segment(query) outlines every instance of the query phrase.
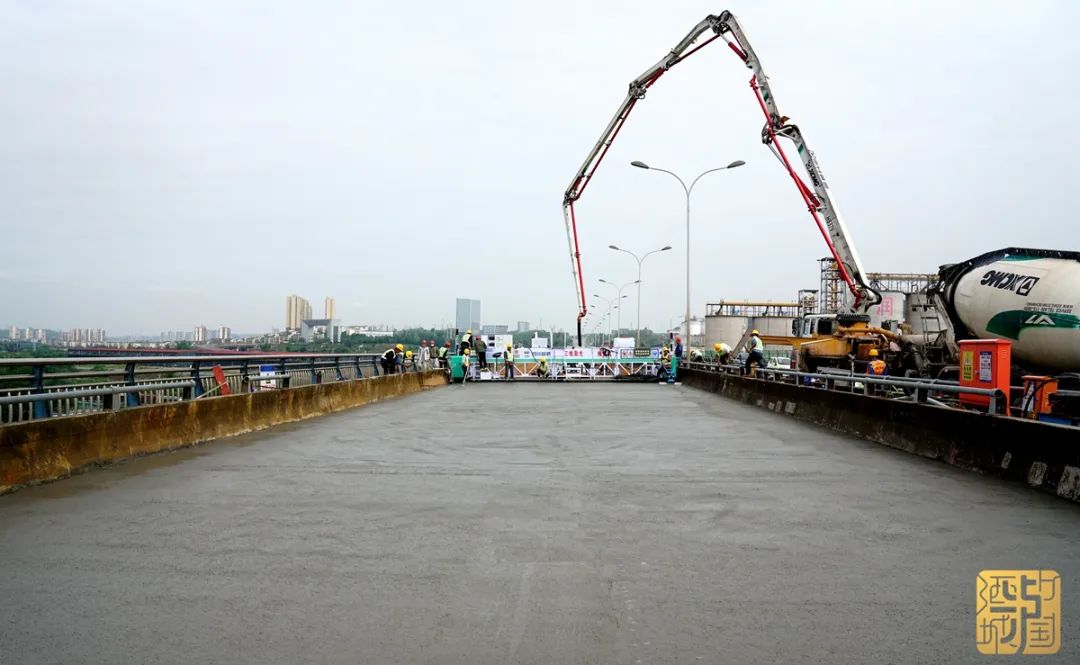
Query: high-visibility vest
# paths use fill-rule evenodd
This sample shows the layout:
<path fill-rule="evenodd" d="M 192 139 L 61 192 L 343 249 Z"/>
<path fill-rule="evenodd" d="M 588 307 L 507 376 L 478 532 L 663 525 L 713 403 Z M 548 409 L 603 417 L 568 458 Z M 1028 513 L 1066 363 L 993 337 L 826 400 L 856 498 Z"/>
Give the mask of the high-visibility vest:
<path fill-rule="evenodd" d="M 444 347 L 440 347 L 438 351 L 438 357 L 441 359 L 445 359 L 447 353 L 447 349 L 444 345 Z"/>
<path fill-rule="evenodd" d="M 504 356 L 507 363 L 514 363 L 514 359 L 513 350 L 508 348 Z"/>
<path fill-rule="evenodd" d="M 763 344 L 761 340 L 758 336 L 755 335 L 751 337 L 750 342 L 751 352 L 756 351 L 763 351 Z"/>
<path fill-rule="evenodd" d="M 879 359 L 875 359 L 869 363 L 869 370 L 871 374 L 876 375 L 884 375 L 886 371 L 886 364 L 883 360 Z"/>

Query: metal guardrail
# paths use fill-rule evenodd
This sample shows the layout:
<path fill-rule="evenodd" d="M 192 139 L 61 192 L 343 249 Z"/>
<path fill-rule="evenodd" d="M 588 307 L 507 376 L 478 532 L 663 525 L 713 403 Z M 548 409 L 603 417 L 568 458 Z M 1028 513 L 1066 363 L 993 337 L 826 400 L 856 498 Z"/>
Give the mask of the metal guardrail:
<path fill-rule="evenodd" d="M 851 389 L 843 392 L 853 392 L 855 383 L 862 383 L 864 394 L 882 397 L 890 397 L 884 394 L 876 394 L 869 386 L 879 386 L 898 389 L 896 399 L 945 407 L 949 406 L 931 398 L 932 393 L 964 394 L 985 396 L 989 399 L 988 413 L 995 414 L 1004 413 L 1010 397 L 1000 390 L 962 386 L 958 383 L 935 379 L 924 379 L 916 377 L 894 377 L 856 374 L 836 370 L 812 373 L 783 368 L 759 368 L 755 368 L 755 376 L 749 378 L 786 383 L 809 389 L 837 390 L 842 387 L 837 384 L 850 384 Z M 714 363 L 694 363 L 683 361 L 679 367 L 718 373 L 743 375 L 743 367 L 739 365 L 718 365 Z"/>
<path fill-rule="evenodd" d="M 0 424 L 96 412 L 201 398 L 219 394 L 226 385 L 231 393 L 289 388 L 326 382 L 357 380 L 382 374 L 377 354 L 322 354 L 192 355 L 171 357 L 13 358 L 0 359 L 0 368 L 27 368 L 27 374 L 0 375 Z M 226 382 L 221 385 L 212 373 L 219 366 Z M 419 371 L 419 367 L 408 363 L 402 371 Z"/>
<path fill-rule="evenodd" d="M 632 381 L 637 380 L 646 381 L 659 379 L 659 360 L 651 357 L 623 358 L 615 356 L 601 357 L 557 357 L 545 356 L 548 362 L 546 375 L 540 377 L 540 358 L 532 356 L 517 356 L 514 361 L 516 381 Z M 470 363 L 467 381 L 505 381 L 506 361 L 497 355 L 487 361 L 489 374 L 482 375 L 476 362 Z"/>

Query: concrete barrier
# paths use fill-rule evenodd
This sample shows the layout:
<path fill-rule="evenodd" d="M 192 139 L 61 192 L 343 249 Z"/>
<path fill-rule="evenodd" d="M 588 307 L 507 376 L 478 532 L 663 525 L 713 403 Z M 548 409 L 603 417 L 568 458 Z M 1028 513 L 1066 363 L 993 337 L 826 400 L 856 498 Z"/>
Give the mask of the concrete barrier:
<path fill-rule="evenodd" d="M 950 409 L 848 393 L 828 391 L 699 370 L 681 370 L 680 375 L 685 384 L 908 452 L 987 474 L 1021 482 L 1080 503 L 1080 429 L 957 409 Z"/>
<path fill-rule="evenodd" d="M 432 371 L 424 373 L 408 373 L 353 381 L 318 384 L 289 389 L 247 393 L 77 416 L 57 418 L 0 426 L 0 494 L 22 486 L 62 478 L 82 469 L 136 456 L 155 453 L 313 417 L 446 384 L 446 372 Z"/>

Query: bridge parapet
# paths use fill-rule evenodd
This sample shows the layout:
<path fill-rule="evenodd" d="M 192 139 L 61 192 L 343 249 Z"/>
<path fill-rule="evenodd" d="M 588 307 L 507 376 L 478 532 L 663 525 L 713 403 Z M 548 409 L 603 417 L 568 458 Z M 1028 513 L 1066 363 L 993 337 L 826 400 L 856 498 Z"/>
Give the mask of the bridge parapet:
<path fill-rule="evenodd" d="M 346 380 L 196 399 L 185 399 L 153 405 L 95 412 L 69 417 L 50 418 L 0 425 L 0 494 L 24 485 L 62 478 L 82 469 L 131 457 L 155 453 L 313 417 L 447 384 L 446 372 L 429 371 L 387 375 L 357 380 Z"/>
<path fill-rule="evenodd" d="M 870 396 L 852 392 L 842 392 L 715 371 L 703 368 L 679 368 L 684 384 L 768 409 L 782 416 L 790 416 L 907 452 L 1007 479 L 1019 481 L 1075 502 L 1080 502 L 1080 439 L 1076 428 L 1001 415 Z"/>
<path fill-rule="evenodd" d="M 121 409 L 145 405 L 170 403 L 220 394 L 252 392 L 380 376 L 378 356 L 371 354 L 286 354 L 184 355 L 168 357 L 144 356 L 87 358 L 83 357 L 0 359 L 0 368 L 12 368 L 25 373 L 0 376 L 0 424 Z"/>

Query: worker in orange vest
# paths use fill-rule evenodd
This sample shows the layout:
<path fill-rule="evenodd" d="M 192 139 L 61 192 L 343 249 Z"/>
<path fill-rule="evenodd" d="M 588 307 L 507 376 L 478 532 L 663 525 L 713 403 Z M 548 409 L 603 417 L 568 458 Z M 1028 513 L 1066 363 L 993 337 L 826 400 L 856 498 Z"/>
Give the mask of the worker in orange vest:
<path fill-rule="evenodd" d="M 869 354 L 871 359 L 868 364 L 867 370 L 867 374 L 877 376 L 886 376 L 888 373 L 887 365 L 880 357 L 879 351 L 876 349 L 870 349 Z"/>

